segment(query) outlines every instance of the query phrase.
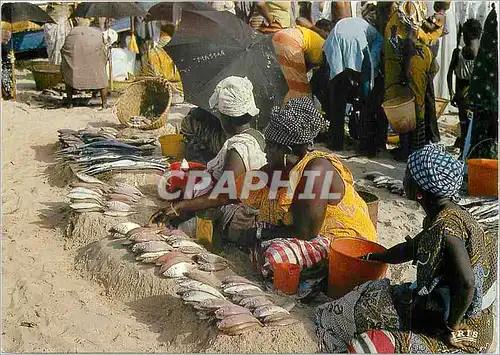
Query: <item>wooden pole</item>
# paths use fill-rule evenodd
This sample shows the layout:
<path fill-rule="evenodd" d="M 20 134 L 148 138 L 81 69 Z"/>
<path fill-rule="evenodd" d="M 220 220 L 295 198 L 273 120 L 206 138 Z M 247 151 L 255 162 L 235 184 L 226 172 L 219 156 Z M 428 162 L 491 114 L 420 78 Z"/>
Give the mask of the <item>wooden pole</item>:
<path fill-rule="evenodd" d="M 110 44 L 109 51 L 109 90 L 112 91 L 113 89 L 113 84 L 112 65 L 112 47 Z M 109 22 L 109 18 L 106 18 L 106 30 L 109 30 L 110 28 Z"/>

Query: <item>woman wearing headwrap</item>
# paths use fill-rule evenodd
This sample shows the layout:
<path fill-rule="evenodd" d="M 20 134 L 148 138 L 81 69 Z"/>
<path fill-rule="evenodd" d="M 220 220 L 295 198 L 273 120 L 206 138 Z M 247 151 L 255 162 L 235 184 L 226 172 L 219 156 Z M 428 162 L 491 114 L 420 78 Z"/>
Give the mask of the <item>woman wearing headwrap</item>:
<path fill-rule="evenodd" d="M 410 153 L 421 148 L 438 134 L 435 129 L 431 131 L 431 125 L 434 124 L 435 108 L 429 107 L 426 116 L 426 93 L 430 90 L 429 79 L 435 75 L 436 71 L 434 56 L 430 47 L 442 36 L 444 28 L 444 14 L 449 7 L 449 2 L 437 2 L 442 13 L 431 27 L 426 19 L 426 4 L 422 1 L 404 1 L 399 5 L 398 10 L 392 14 L 385 29 L 384 43 L 385 89 L 385 100 L 406 97 L 415 97 L 416 130 L 400 135 L 401 149 L 393 150 L 396 155 L 396 159 L 405 161 Z"/>
<path fill-rule="evenodd" d="M 412 284 L 391 285 L 388 279 L 366 282 L 338 300 L 320 306 L 316 313 L 317 332 L 327 352 L 359 352 L 365 347 L 385 348 L 385 353 L 448 353 L 460 350 L 471 353 L 488 351 L 493 335 L 493 322 L 492 305 L 496 296 L 496 236 L 492 238 L 485 234 L 475 219 L 465 210 L 455 202 L 463 180 L 463 163 L 453 158 L 441 145 L 428 145 L 409 156 L 405 180 L 405 189 L 408 197 L 417 201 L 425 211 L 424 229 L 415 237 L 380 253 L 368 254 L 360 258 L 365 260 L 395 264 L 413 261 L 417 269 L 417 280 Z"/>
<path fill-rule="evenodd" d="M 215 158 L 208 162 L 206 170 L 212 177 L 214 181 L 219 180 L 225 172 L 231 172 L 236 176 L 243 174 L 247 171 L 259 169 L 267 163 L 266 156 L 264 152 L 264 138 L 261 133 L 250 127 L 250 121 L 260 112 L 256 106 L 253 93 L 253 86 L 249 79 L 235 76 L 231 76 L 219 82 L 209 100 L 210 107 L 218 111 L 220 115 L 220 122 L 224 130 L 229 137 L 224 144 Z M 162 222 L 179 217 L 185 220 L 191 217 L 193 213 L 217 207 L 221 207 L 222 214 L 221 219 L 222 229 L 227 232 L 227 237 L 231 240 L 238 239 L 237 234 L 253 226 L 257 212 L 239 204 L 237 200 L 231 200 L 228 194 L 222 193 L 217 195 L 217 198 L 210 198 L 210 192 L 214 185 L 213 183 L 211 187 L 198 189 L 195 185 L 194 199 L 186 199 L 170 203 L 168 207 L 159 210 L 151 217 L 150 222 Z"/>
<path fill-rule="evenodd" d="M 236 184 L 240 199 L 246 204 L 258 209 L 262 224 L 248 234 L 246 244 L 252 247 L 254 242 L 258 245 L 253 252 L 253 256 L 262 268 L 262 273 L 266 276 L 272 273 L 277 262 L 290 262 L 308 268 L 319 262 L 328 258 L 330 240 L 336 237 L 356 237 L 376 241 L 376 232 L 368 213 L 367 205 L 354 189 L 352 174 L 336 155 L 311 150 L 312 142 L 324 125 L 324 121 L 311 99 L 306 97 L 301 97 L 290 101 L 282 108 L 275 107 L 272 111 L 269 124 L 264 131 L 268 164 L 261 169 L 269 178 L 268 185 L 258 190 L 244 192 L 250 182 L 244 177 L 238 178 Z M 281 176 L 282 185 L 276 189 L 275 176 Z"/>

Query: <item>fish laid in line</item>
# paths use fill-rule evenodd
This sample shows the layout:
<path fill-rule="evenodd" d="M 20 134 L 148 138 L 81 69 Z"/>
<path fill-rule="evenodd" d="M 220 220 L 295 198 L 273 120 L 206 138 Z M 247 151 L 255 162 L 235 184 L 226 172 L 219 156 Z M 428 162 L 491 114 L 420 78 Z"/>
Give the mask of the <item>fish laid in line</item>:
<path fill-rule="evenodd" d="M 244 284 L 242 285 L 238 285 L 230 287 L 224 288 L 223 293 L 235 295 L 233 294 L 238 294 L 242 291 L 249 290 L 255 290 L 260 291 L 262 290 L 258 287 L 253 285 L 248 284 Z"/>
<path fill-rule="evenodd" d="M 211 273 L 202 271 L 198 269 L 193 269 L 186 273 L 186 277 L 204 283 L 213 287 L 220 287 L 221 283 L 219 279 L 218 279 L 212 274 Z"/>
<path fill-rule="evenodd" d="M 255 309 L 253 313 L 257 318 L 262 318 L 279 313 L 287 314 L 288 316 L 289 312 L 287 310 L 281 307 L 274 305 L 267 305 Z"/>
<path fill-rule="evenodd" d="M 221 299 L 225 299 L 225 297 L 216 289 L 206 284 L 193 280 L 190 280 L 193 282 L 183 282 L 178 285 L 179 287 L 178 291 L 179 293 L 183 293 L 189 291 L 200 291 L 204 292 L 209 293 Z"/>
<path fill-rule="evenodd" d="M 223 307 L 230 306 L 234 304 L 225 299 L 213 299 L 211 300 L 207 300 L 202 302 L 199 306 L 204 309 L 211 311 L 214 311 Z"/>
<path fill-rule="evenodd" d="M 114 193 L 107 195 L 108 200 L 114 201 L 118 201 L 123 202 L 129 204 L 133 204 L 137 203 L 137 199 L 134 198 L 126 195 Z"/>
<path fill-rule="evenodd" d="M 182 296 L 183 301 L 190 302 L 200 302 L 200 303 L 205 301 L 214 299 L 218 299 L 218 297 L 208 293 L 200 291 L 186 291 Z"/>
<path fill-rule="evenodd" d="M 267 326 L 286 326 L 298 323 L 300 321 L 295 318 L 290 316 L 285 316 L 285 317 L 278 319 L 279 320 L 265 322 L 263 323 Z"/>
<path fill-rule="evenodd" d="M 231 316 L 242 314 L 247 314 L 251 315 L 251 313 L 249 309 L 236 305 L 232 304 L 234 305 L 225 306 L 216 310 L 215 315 L 217 319 L 223 319 L 228 317 Z"/>
<path fill-rule="evenodd" d="M 203 252 L 198 254 L 197 255 L 196 257 L 198 262 L 203 263 L 214 263 L 212 264 L 219 263 L 228 263 L 228 260 L 218 255 L 211 253 L 207 252 Z"/>
<path fill-rule="evenodd" d="M 108 230 L 111 233 L 116 233 L 120 234 L 124 236 L 130 231 L 136 228 L 140 227 L 140 225 L 136 223 L 130 222 L 124 222 L 115 225 Z"/>
<path fill-rule="evenodd" d="M 111 210 L 115 211 L 124 212 L 128 212 L 132 211 L 132 207 L 126 203 L 112 200 L 113 201 L 110 201 L 106 202 L 106 207 Z"/>
<path fill-rule="evenodd" d="M 194 262 L 190 259 L 184 256 L 179 256 L 181 257 L 177 257 L 171 258 L 167 261 L 162 264 L 160 268 L 160 273 L 162 274 L 164 273 L 173 266 L 179 263 L 189 263 L 190 265 L 194 265 Z"/>
<path fill-rule="evenodd" d="M 111 187 L 105 185 L 99 184 L 93 184 L 82 182 L 81 182 L 70 183 L 70 187 L 75 188 L 79 187 L 88 189 L 99 193 L 102 194 L 111 192 Z"/>
<path fill-rule="evenodd" d="M 117 182 L 116 185 L 117 189 L 120 189 L 129 191 L 134 194 L 139 196 L 143 196 L 143 194 L 140 190 L 133 186 L 125 183 L 119 182 Z"/>
<path fill-rule="evenodd" d="M 95 184 L 109 186 L 109 185 L 102 181 L 96 178 L 80 172 L 76 172 L 75 174 L 77 177 L 80 180 L 90 184 Z"/>
<path fill-rule="evenodd" d="M 203 271 L 215 272 L 223 270 L 229 267 L 228 266 L 226 263 L 201 263 L 203 264 L 199 264 L 198 268 Z"/>
<path fill-rule="evenodd" d="M 158 266 L 160 266 L 166 263 L 170 260 L 178 257 L 182 257 L 187 259 L 191 261 L 193 259 L 191 259 L 187 256 L 181 252 L 175 251 L 170 251 L 170 252 L 157 259 L 156 264 Z"/>
<path fill-rule="evenodd" d="M 238 303 L 242 301 L 243 299 L 253 297 L 266 295 L 265 294 L 261 289 L 247 289 L 249 290 L 244 290 L 232 296 L 232 301 Z"/>
<path fill-rule="evenodd" d="M 232 283 L 239 284 L 250 284 L 255 286 L 259 286 L 258 284 L 238 275 L 233 275 L 235 276 L 230 276 L 226 277 L 223 281 L 224 284 L 228 284 Z"/>
<path fill-rule="evenodd" d="M 185 273 L 189 271 L 195 267 L 193 263 L 187 262 L 180 262 L 172 266 L 164 272 L 162 274 L 167 277 L 170 278 L 176 278 L 183 277 Z"/>
<path fill-rule="evenodd" d="M 267 297 L 263 296 L 255 296 L 253 297 L 245 298 L 240 301 L 239 304 L 244 307 L 252 309 L 257 308 L 268 305 L 272 305 L 272 303 Z"/>
<path fill-rule="evenodd" d="M 132 252 L 138 254 L 136 253 L 154 252 L 167 251 L 165 252 L 171 251 L 173 250 L 171 246 L 167 243 L 163 241 L 159 240 L 154 240 L 156 241 L 151 241 L 143 242 L 135 244 L 132 248 Z"/>
<path fill-rule="evenodd" d="M 223 319 L 217 323 L 217 327 L 222 330 L 227 329 L 243 324 L 260 324 L 260 323 L 257 318 L 249 314 L 239 314 L 231 316 L 230 316 Z"/>

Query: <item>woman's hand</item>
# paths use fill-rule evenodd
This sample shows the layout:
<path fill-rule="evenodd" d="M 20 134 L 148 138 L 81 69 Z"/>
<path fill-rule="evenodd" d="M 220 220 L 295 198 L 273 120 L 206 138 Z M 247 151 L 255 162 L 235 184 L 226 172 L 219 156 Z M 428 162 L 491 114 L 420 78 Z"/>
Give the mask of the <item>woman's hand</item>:
<path fill-rule="evenodd" d="M 151 216 L 148 222 L 149 225 L 154 224 L 155 224 L 159 225 L 164 224 L 169 220 L 179 216 L 180 215 L 178 211 L 178 205 L 176 208 L 176 204 L 171 203 L 169 207 L 167 208 L 162 208 L 160 209 Z"/>

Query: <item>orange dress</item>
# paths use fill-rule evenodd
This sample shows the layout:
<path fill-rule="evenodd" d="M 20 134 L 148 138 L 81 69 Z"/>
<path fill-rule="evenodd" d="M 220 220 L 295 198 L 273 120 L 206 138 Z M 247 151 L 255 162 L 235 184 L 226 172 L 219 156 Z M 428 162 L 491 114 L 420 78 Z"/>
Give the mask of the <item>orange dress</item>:
<path fill-rule="evenodd" d="M 254 208 L 258 209 L 261 221 L 276 225 L 293 225 L 293 220 L 291 209 L 293 194 L 308 163 L 312 160 L 318 158 L 325 158 L 333 165 L 344 181 L 345 191 L 343 199 L 336 205 L 328 205 L 324 221 L 319 234 L 331 240 L 337 237 L 357 237 L 377 242 L 376 230 L 370 218 L 367 205 L 355 190 L 353 184 L 353 177 L 348 168 L 344 166 L 337 156 L 319 151 L 311 151 L 291 171 L 290 176 L 295 176 L 295 180 L 289 180 L 289 188 L 281 187 L 273 199 L 269 199 L 269 188 L 265 187 L 257 191 L 249 191 L 248 197 L 243 199 L 241 195 L 244 177 L 238 178 L 236 183 L 240 198 L 242 202 Z"/>

